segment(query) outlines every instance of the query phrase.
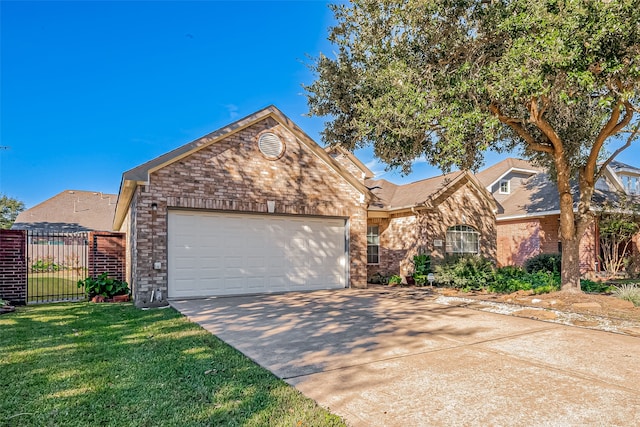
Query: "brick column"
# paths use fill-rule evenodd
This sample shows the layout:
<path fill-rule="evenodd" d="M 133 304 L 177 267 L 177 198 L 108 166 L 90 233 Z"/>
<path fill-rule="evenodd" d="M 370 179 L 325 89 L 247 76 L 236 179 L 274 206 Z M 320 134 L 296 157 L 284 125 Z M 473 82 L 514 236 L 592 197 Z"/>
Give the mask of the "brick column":
<path fill-rule="evenodd" d="M 90 276 L 96 277 L 105 272 L 112 278 L 120 280 L 125 280 L 126 267 L 125 258 L 126 237 L 124 233 L 102 232 L 89 232 L 88 271 Z"/>
<path fill-rule="evenodd" d="M 26 303 L 27 293 L 27 276 L 26 253 L 26 230 L 0 230 L 0 299 L 8 300 L 15 305 L 22 305 Z"/>

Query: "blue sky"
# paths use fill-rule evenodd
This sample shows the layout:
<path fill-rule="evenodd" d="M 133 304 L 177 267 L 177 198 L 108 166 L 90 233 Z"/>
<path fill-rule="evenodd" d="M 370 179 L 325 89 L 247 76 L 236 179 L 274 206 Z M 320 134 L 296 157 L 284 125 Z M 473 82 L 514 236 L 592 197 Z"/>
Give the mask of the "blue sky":
<path fill-rule="evenodd" d="M 2 0 L 0 5 L 0 146 L 11 147 L 0 151 L 0 192 L 24 201 L 28 208 L 66 189 L 88 190 L 117 193 L 123 172 L 273 103 L 318 142 L 324 119 L 306 117 L 307 107 L 302 85 L 311 83 L 314 77 L 307 67 L 308 55 L 331 54 L 332 49 L 326 38 L 334 17 L 324 1 L 192 2 L 145 1 L 138 2 L 108 1 L 34 2 Z M 405 182 L 439 174 L 438 170 L 418 161 L 411 177 L 403 177 L 397 172 L 384 173 L 384 168 L 372 159 L 371 150 L 360 150 L 356 154 L 376 172 L 392 182 Z M 640 149 L 638 144 L 618 159 L 628 163 L 639 164 Z M 499 157 L 491 154 L 486 160 L 489 165 Z"/>

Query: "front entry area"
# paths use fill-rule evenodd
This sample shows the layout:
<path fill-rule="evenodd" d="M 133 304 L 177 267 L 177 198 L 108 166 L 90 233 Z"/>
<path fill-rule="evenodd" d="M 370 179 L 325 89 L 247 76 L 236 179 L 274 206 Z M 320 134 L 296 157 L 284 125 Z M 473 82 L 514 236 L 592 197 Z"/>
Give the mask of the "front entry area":
<path fill-rule="evenodd" d="M 296 216 L 284 216 L 189 210 L 170 210 L 168 216 L 168 298 L 186 298 L 345 288 L 348 282 L 348 257 L 347 224 L 345 218 L 335 218 Z"/>

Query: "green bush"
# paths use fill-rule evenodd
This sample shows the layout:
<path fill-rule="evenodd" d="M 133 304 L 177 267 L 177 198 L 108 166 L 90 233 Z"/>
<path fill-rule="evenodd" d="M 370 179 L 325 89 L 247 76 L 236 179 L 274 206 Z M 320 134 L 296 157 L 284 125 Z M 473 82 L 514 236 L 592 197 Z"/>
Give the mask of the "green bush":
<path fill-rule="evenodd" d="M 525 261 L 524 265 L 524 269 L 529 273 L 535 273 L 541 271 L 546 272 L 557 273 L 561 271 L 561 254 L 556 253 L 554 254 L 540 254 L 529 259 Z"/>
<path fill-rule="evenodd" d="M 585 279 L 581 279 L 581 290 L 588 293 L 607 293 L 612 292 L 612 287 L 605 283 L 597 282 Z"/>
<path fill-rule="evenodd" d="M 494 281 L 486 288 L 491 292 L 500 293 L 511 293 L 523 290 L 531 290 L 535 294 L 547 293 L 559 290 L 560 286 L 560 275 L 557 273 L 553 273 L 541 271 L 534 273 L 528 273 L 519 267 L 509 266 L 500 268 L 495 271 Z"/>
<path fill-rule="evenodd" d="M 391 275 L 393 276 L 389 277 L 388 282 L 389 285 L 397 285 L 401 284 L 402 280 L 401 276 L 397 275 Z"/>
<path fill-rule="evenodd" d="M 92 277 L 89 277 L 83 280 L 78 281 L 77 284 L 78 288 L 83 287 L 85 292 L 90 299 L 96 296 L 102 296 L 106 298 L 111 298 L 117 295 L 126 295 L 130 293 L 127 282 L 107 277 L 109 276 L 106 272 L 96 278 Z"/>
<path fill-rule="evenodd" d="M 417 286 L 424 286 L 427 281 L 427 276 L 431 271 L 431 260 L 430 256 L 425 254 L 413 256 L 414 272 L 413 277 Z"/>
<path fill-rule="evenodd" d="M 452 256 L 446 258 L 444 263 L 435 267 L 436 277 L 436 282 L 440 285 L 460 289 L 466 291 L 484 289 L 487 285 L 493 281 L 494 272 L 492 263 L 488 260 L 479 256 Z"/>
<path fill-rule="evenodd" d="M 54 272 L 59 270 L 60 266 L 54 262 L 53 257 L 46 257 L 42 258 L 38 258 L 32 265 L 31 268 L 32 272 Z"/>

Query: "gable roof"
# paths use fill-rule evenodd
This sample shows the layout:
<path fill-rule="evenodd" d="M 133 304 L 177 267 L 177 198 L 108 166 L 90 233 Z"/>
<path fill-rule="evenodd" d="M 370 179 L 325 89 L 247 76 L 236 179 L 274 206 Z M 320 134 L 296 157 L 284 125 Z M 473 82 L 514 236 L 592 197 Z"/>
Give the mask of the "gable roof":
<path fill-rule="evenodd" d="M 488 201 L 495 206 L 495 201 L 491 195 L 477 179 L 473 174 L 467 171 L 458 171 L 402 185 L 397 185 L 383 179 L 366 181 L 366 185 L 376 197 L 376 200 L 371 202 L 369 206 L 369 211 L 394 211 L 434 205 L 442 198 L 451 195 L 460 185 L 468 182 Z"/>
<path fill-rule="evenodd" d="M 64 232 L 89 231 L 106 231 L 111 230 L 115 212 L 117 195 L 97 192 L 77 190 L 66 190 L 37 205 L 20 213 L 13 224 L 12 229 L 19 229 Z"/>
<path fill-rule="evenodd" d="M 504 177 L 511 172 L 515 171 L 527 173 L 533 175 L 542 171 L 542 169 L 525 160 L 517 158 L 507 158 L 481 171 L 476 174 L 477 179 L 487 188 L 490 188 L 497 183 Z"/>
<path fill-rule="evenodd" d="M 524 180 L 520 186 L 501 202 L 502 211 L 497 214 L 497 220 L 502 220 L 558 214 L 560 210 L 558 191 L 555 183 L 548 173 L 543 171 Z M 601 185 L 597 185 L 594 190 L 592 207 L 596 209 L 605 203 L 619 200 L 622 190 L 612 181 L 612 185 L 605 181 Z M 574 209 L 577 208 L 579 196 L 576 182 L 572 183 L 574 194 Z M 632 195 L 629 200 L 635 203 L 640 202 L 640 197 Z M 606 170 L 605 175 L 610 176 L 612 171 Z"/>
<path fill-rule="evenodd" d="M 330 153 L 333 151 L 337 151 L 341 154 L 349 159 L 357 168 L 363 172 L 365 179 L 371 179 L 376 175 L 363 163 L 351 152 L 339 145 L 330 146 L 325 147 L 325 152 Z"/>
<path fill-rule="evenodd" d="M 300 128 L 277 108 L 271 105 L 193 141 L 131 169 L 123 173 L 113 224 L 113 229 L 119 229 L 123 222 L 137 186 L 148 182 L 151 173 L 176 162 L 194 153 L 226 138 L 263 120 L 271 118 L 291 132 L 299 141 L 338 173 L 351 185 L 368 199 L 371 195 L 367 188 L 355 177 L 335 160 Z"/>

